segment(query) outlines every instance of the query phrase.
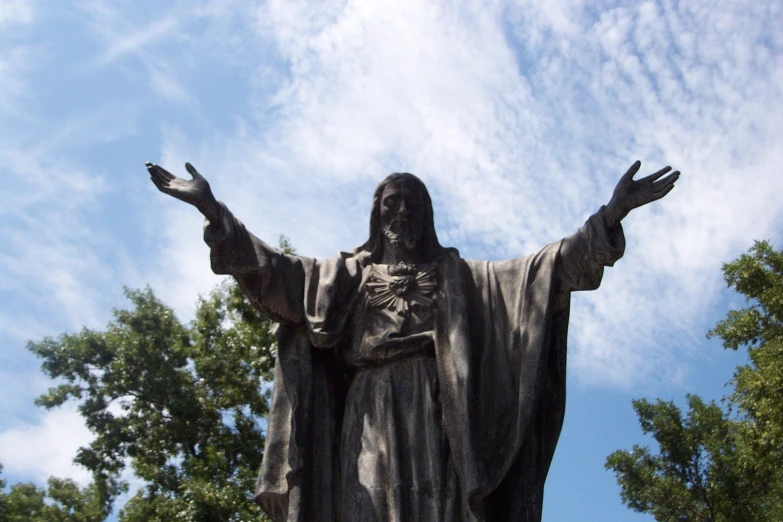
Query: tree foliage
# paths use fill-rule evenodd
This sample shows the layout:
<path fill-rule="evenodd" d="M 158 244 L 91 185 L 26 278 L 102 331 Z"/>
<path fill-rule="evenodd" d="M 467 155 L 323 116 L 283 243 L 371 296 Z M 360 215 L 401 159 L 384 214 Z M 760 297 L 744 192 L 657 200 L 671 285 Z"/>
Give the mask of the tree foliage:
<path fill-rule="evenodd" d="M 4 479 L 0 479 L 0 520 L 7 522 L 99 522 L 105 519 L 108 513 L 102 504 L 96 488 L 92 486 L 81 488 L 72 480 L 64 479 L 50 478 L 47 483 L 47 488 L 40 488 L 31 483 L 20 483 L 13 485 L 6 494 L 5 490 L 6 484 Z"/>
<path fill-rule="evenodd" d="M 111 509 L 112 501 L 127 488 L 120 475 L 128 464 L 145 485 L 121 508 L 121 521 L 231 521 L 263 519 L 261 510 L 251 500 L 263 448 L 263 417 L 267 415 L 269 386 L 274 359 L 274 345 L 270 322 L 256 313 L 235 284 L 226 282 L 198 302 L 194 321 L 189 326 L 181 323 L 170 308 L 159 301 L 150 289 L 125 291 L 133 307 L 114 311 L 114 319 L 102 332 L 88 329 L 27 345 L 43 361 L 42 368 L 49 377 L 62 382 L 37 399 L 38 404 L 51 409 L 73 400 L 95 439 L 77 452 L 75 461 L 93 473 L 93 487 L 104 512 Z"/>
<path fill-rule="evenodd" d="M 749 363 L 737 368 L 732 380 L 733 392 L 729 399 L 743 421 L 743 448 L 747 449 L 747 458 L 758 460 L 767 480 L 772 480 L 776 471 L 783 468 L 783 251 L 775 251 L 767 242 L 757 242 L 749 253 L 723 267 L 727 284 L 748 298 L 748 306 L 740 310 L 729 312 L 727 318 L 718 323 L 708 335 L 720 337 L 726 348 L 735 350 L 742 346 L 747 347 Z"/>
<path fill-rule="evenodd" d="M 731 311 L 707 335 L 719 337 L 727 349 L 747 348 L 749 364 L 738 367 L 731 382 L 734 391 L 724 399 L 724 408 L 713 402 L 708 404 L 695 396 L 688 396 L 688 411 L 686 415 L 672 402 L 637 400 L 632 403 L 645 433 L 653 436 L 660 450 L 654 455 L 648 447 L 636 446 L 630 451 L 616 451 L 607 458 L 606 467 L 613 470 L 621 487 L 621 499 L 631 509 L 652 514 L 658 521 L 783 521 L 783 373 L 783 251 L 776 251 L 766 242 L 756 242 L 749 252 L 723 267 L 726 284 L 747 298 L 747 307 Z"/>

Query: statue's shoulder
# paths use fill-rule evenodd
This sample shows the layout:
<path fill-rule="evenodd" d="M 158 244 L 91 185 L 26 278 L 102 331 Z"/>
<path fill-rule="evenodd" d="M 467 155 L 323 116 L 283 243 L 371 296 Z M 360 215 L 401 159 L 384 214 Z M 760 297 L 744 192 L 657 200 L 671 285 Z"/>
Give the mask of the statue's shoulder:
<path fill-rule="evenodd" d="M 342 251 L 337 253 L 334 257 L 335 260 L 347 265 L 352 265 L 360 267 L 368 266 L 372 264 L 372 258 L 370 253 L 361 249 L 360 251 L 354 251 L 346 252 Z"/>
<path fill-rule="evenodd" d="M 315 261 L 313 265 L 321 274 L 328 273 L 347 273 L 351 278 L 361 274 L 366 268 L 372 265 L 372 260 L 369 252 L 363 251 L 357 251 L 347 252 L 341 251 L 330 257 Z"/>
<path fill-rule="evenodd" d="M 482 261 L 479 261 L 463 258 L 457 249 L 452 247 L 443 248 L 442 255 L 438 258 L 436 262 L 439 271 L 453 273 L 451 274 L 465 273 L 473 271 L 474 267 L 482 263 Z"/>

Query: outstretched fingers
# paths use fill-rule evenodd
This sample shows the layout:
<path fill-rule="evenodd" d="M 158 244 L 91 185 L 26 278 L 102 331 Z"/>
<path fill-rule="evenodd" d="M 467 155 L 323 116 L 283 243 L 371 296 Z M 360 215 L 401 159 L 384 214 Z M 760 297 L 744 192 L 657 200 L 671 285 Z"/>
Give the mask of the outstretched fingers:
<path fill-rule="evenodd" d="M 653 182 L 657 180 L 670 171 L 671 171 L 671 166 L 666 166 L 660 170 L 638 181 L 648 181 Z"/>
<path fill-rule="evenodd" d="M 657 191 L 655 191 L 653 196 L 652 201 L 655 201 L 660 199 L 664 197 L 673 189 L 675 185 L 672 183 L 667 186 L 661 190 Z"/>
<path fill-rule="evenodd" d="M 670 190 L 678 179 L 680 175 L 680 171 L 676 171 L 671 174 L 665 178 L 653 184 L 653 190 L 657 193 L 666 190 Z"/>
<path fill-rule="evenodd" d="M 151 172 L 157 173 L 162 179 L 171 180 L 176 179 L 176 176 L 175 176 L 166 170 L 161 167 L 157 165 L 151 165 Z"/>
<path fill-rule="evenodd" d="M 165 182 L 169 182 L 177 178 L 174 175 L 157 165 L 152 164 L 148 162 L 146 165 L 149 172 L 153 180 L 157 179 Z"/>
<path fill-rule="evenodd" d="M 152 181 L 159 190 L 165 193 L 170 193 L 172 182 L 177 181 L 176 177 L 164 169 L 147 161 L 146 165 Z"/>

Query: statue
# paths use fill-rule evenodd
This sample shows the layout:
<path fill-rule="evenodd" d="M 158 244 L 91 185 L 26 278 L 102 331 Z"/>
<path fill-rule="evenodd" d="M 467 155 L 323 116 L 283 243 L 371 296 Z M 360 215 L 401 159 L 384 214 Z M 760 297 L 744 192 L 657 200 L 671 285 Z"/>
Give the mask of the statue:
<path fill-rule="evenodd" d="M 625 244 L 621 221 L 631 210 L 666 196 L 680 175 L 667 167 L 636 182 L 633 178 L 641 166 L 637 160 L 621 178 L 609 203 L 592 216 L 577 232 L 527 257 L 495 262 L 463 260 L 455 249 L 441 246 L 435 232 L 431 200 L 423 183 L 411 174 L 392 174 L 381 182 L 373 195 L 369 240 L 355 249 L 322 261 L 281 253 L 252 235 L 211 192 L 208 182 L 189 164 L 185 165 L 193 180 L 179 179 L 157 165 L 146 164 L 153 182 L 163 192 L 197 207 L 206 218 L 204 237 L 211 250 L 212 271 L 234 276 L 258 310 L 279 322 L 278 349 L 265 450 L 255 498 L 274 521 L 540 521 L 544 484 L 564 418 L 566 347 L 571 291 L 598 289 L 605 268 L 623 256 Z"/>

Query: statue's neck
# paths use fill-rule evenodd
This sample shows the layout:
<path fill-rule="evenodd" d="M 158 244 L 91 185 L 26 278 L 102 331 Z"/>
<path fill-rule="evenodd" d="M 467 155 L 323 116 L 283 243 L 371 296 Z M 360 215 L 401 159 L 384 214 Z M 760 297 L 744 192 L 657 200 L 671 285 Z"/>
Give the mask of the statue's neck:
<path fill-rule="evenodd" d="M 424 263 L 426 260 L 421 248 L 415 249 L 408 249 L 401 245 L 393 245 L 385 238 L 384 243 L 383 255 L 380 263 L 390 265 L 402 263 L 415 265 Z"/>

